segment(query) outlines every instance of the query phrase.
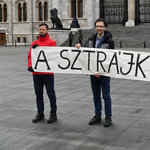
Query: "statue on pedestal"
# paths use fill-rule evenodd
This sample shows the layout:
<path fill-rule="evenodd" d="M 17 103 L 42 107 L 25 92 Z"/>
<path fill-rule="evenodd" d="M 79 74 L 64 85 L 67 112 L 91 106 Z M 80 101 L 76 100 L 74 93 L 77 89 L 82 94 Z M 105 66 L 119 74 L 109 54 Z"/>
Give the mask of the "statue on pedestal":
<path fill-rule="evenodd" d="M 58 10 L 55 8 L 54 8 L 50 10 L 50 15 L 51 13 L 50 18 L 52 22 L 53 26 L 52 28 L 61 29 L 63 28 L 63 26 L 60 19 L 58 17 Z"/>

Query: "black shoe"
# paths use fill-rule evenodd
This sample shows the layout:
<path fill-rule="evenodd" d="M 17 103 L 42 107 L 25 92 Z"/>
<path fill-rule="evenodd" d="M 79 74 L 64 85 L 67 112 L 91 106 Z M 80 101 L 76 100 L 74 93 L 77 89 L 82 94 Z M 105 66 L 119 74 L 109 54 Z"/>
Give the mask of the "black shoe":
<path fill-rule="evenodd" d="M 101 116 L 96 114 L 89 122 L 89 125 L 93 125 L 98 123 L 101 122 Z"/>
<path fill-rule="evenodd" d="M 104 127 L 109 127 L 111 125 L 111 121 L 112 121 L 110 117 L 106 117 L 104 123 Z"/>
<path fill-rule="evenodd" d="M 34 123 L 36 123 L 44 119 L 45 117 L 44 118 L 44 113 L 38 113 L 36 117 L 31 121 Z"/>
<path fill-rule="evenodd" d="M 56 113 L 51 113 L 49 119 L 48 118 L 47 123 L 52 123 L 56 121 L 57 120 L 57 116 Z"/>

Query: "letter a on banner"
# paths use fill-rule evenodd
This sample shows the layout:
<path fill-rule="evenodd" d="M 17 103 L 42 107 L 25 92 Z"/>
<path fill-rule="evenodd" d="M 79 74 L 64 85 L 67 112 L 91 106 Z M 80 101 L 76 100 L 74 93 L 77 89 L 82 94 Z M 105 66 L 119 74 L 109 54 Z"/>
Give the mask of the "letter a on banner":
<path fill-rule="evenodd" d="M 50 71 L 50 68 L 47 61 L 44 51 L 40 51 L 40 52 L 37 59 L 34 69 L 37 69 L 37 66 L 39 62 L 43 62 L 46 63 L 48 71 L 49 69 Z M 44 59 L 40 59 L 41 55 L 43 55 Z"/>

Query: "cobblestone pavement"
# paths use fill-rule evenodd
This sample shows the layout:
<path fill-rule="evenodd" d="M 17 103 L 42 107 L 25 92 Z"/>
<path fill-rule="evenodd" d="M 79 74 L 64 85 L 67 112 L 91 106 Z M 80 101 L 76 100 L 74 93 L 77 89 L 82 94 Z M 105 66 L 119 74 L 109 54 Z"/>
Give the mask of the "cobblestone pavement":
<path fill-rule="evenodd" d="M 23 47 L 0 47 L 0 115 L 1 113 L 0 122 L 0 150 L 148 150 L 150 146 L 150 82 L 146 82 L 112 78 L 111 81 L 111 92 L 113 113 L 112 124 L 109 128 L 104 128 L 103 123 L 91 126 L 88 125 L 89 120 L 94 116 L 94 109 L 90 84 L 89 76 L 85 75 L 77 75 L 55 74 L 55 89 L 57 98 L 58 112 L 58 120 L 52 124 L 47 124 L 45 120 L 39 123 L 33 124 L 32 121 L 36 114 L 35 94 L 34 93 L 32 77 L 31 73 L 27 71 L 27 55 L 30 47 Z M 49 116 L 49 101 L 45 92 L 44 96 L 45 98 L 45 112 L 46 120 Z M 133 49 L 131 50 L 146 51 L 150 51 L 150 49 Z M 104 109 L 102 117 L 104 118 Z"/>

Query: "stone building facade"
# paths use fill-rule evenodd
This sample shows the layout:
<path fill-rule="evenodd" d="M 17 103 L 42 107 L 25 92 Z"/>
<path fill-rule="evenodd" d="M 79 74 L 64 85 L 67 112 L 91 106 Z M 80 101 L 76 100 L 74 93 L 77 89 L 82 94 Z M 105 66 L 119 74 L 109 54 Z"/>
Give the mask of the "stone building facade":
<path fill-rule="evenodd" d="M 70 24 L 72 23 L 73 15 L 73 0 L 0 0 L 0 45 L 5 45 L 6 41 L 8 45 L 12 45 L 16 42 L 19 46 L 25 43 L 30 44 L 37 38 L 38 32 L 38 25 L 42 22 L 47 23 L 52 28 L 52 24 L 50 18 L 50 11 L 53 7 L 58 9 L 58 16 L 61 20 L 64 28 L 70 28 Z M 108 23 L 114 23 L 121 24 L 127 26 L 133 26 L 143 22 L 150 22 L 150 0 L 76 0 L 76 15 L 81 29 L 89 29 L 94 27 L 94 21 L 100 17 L 105 18 Z"/>

